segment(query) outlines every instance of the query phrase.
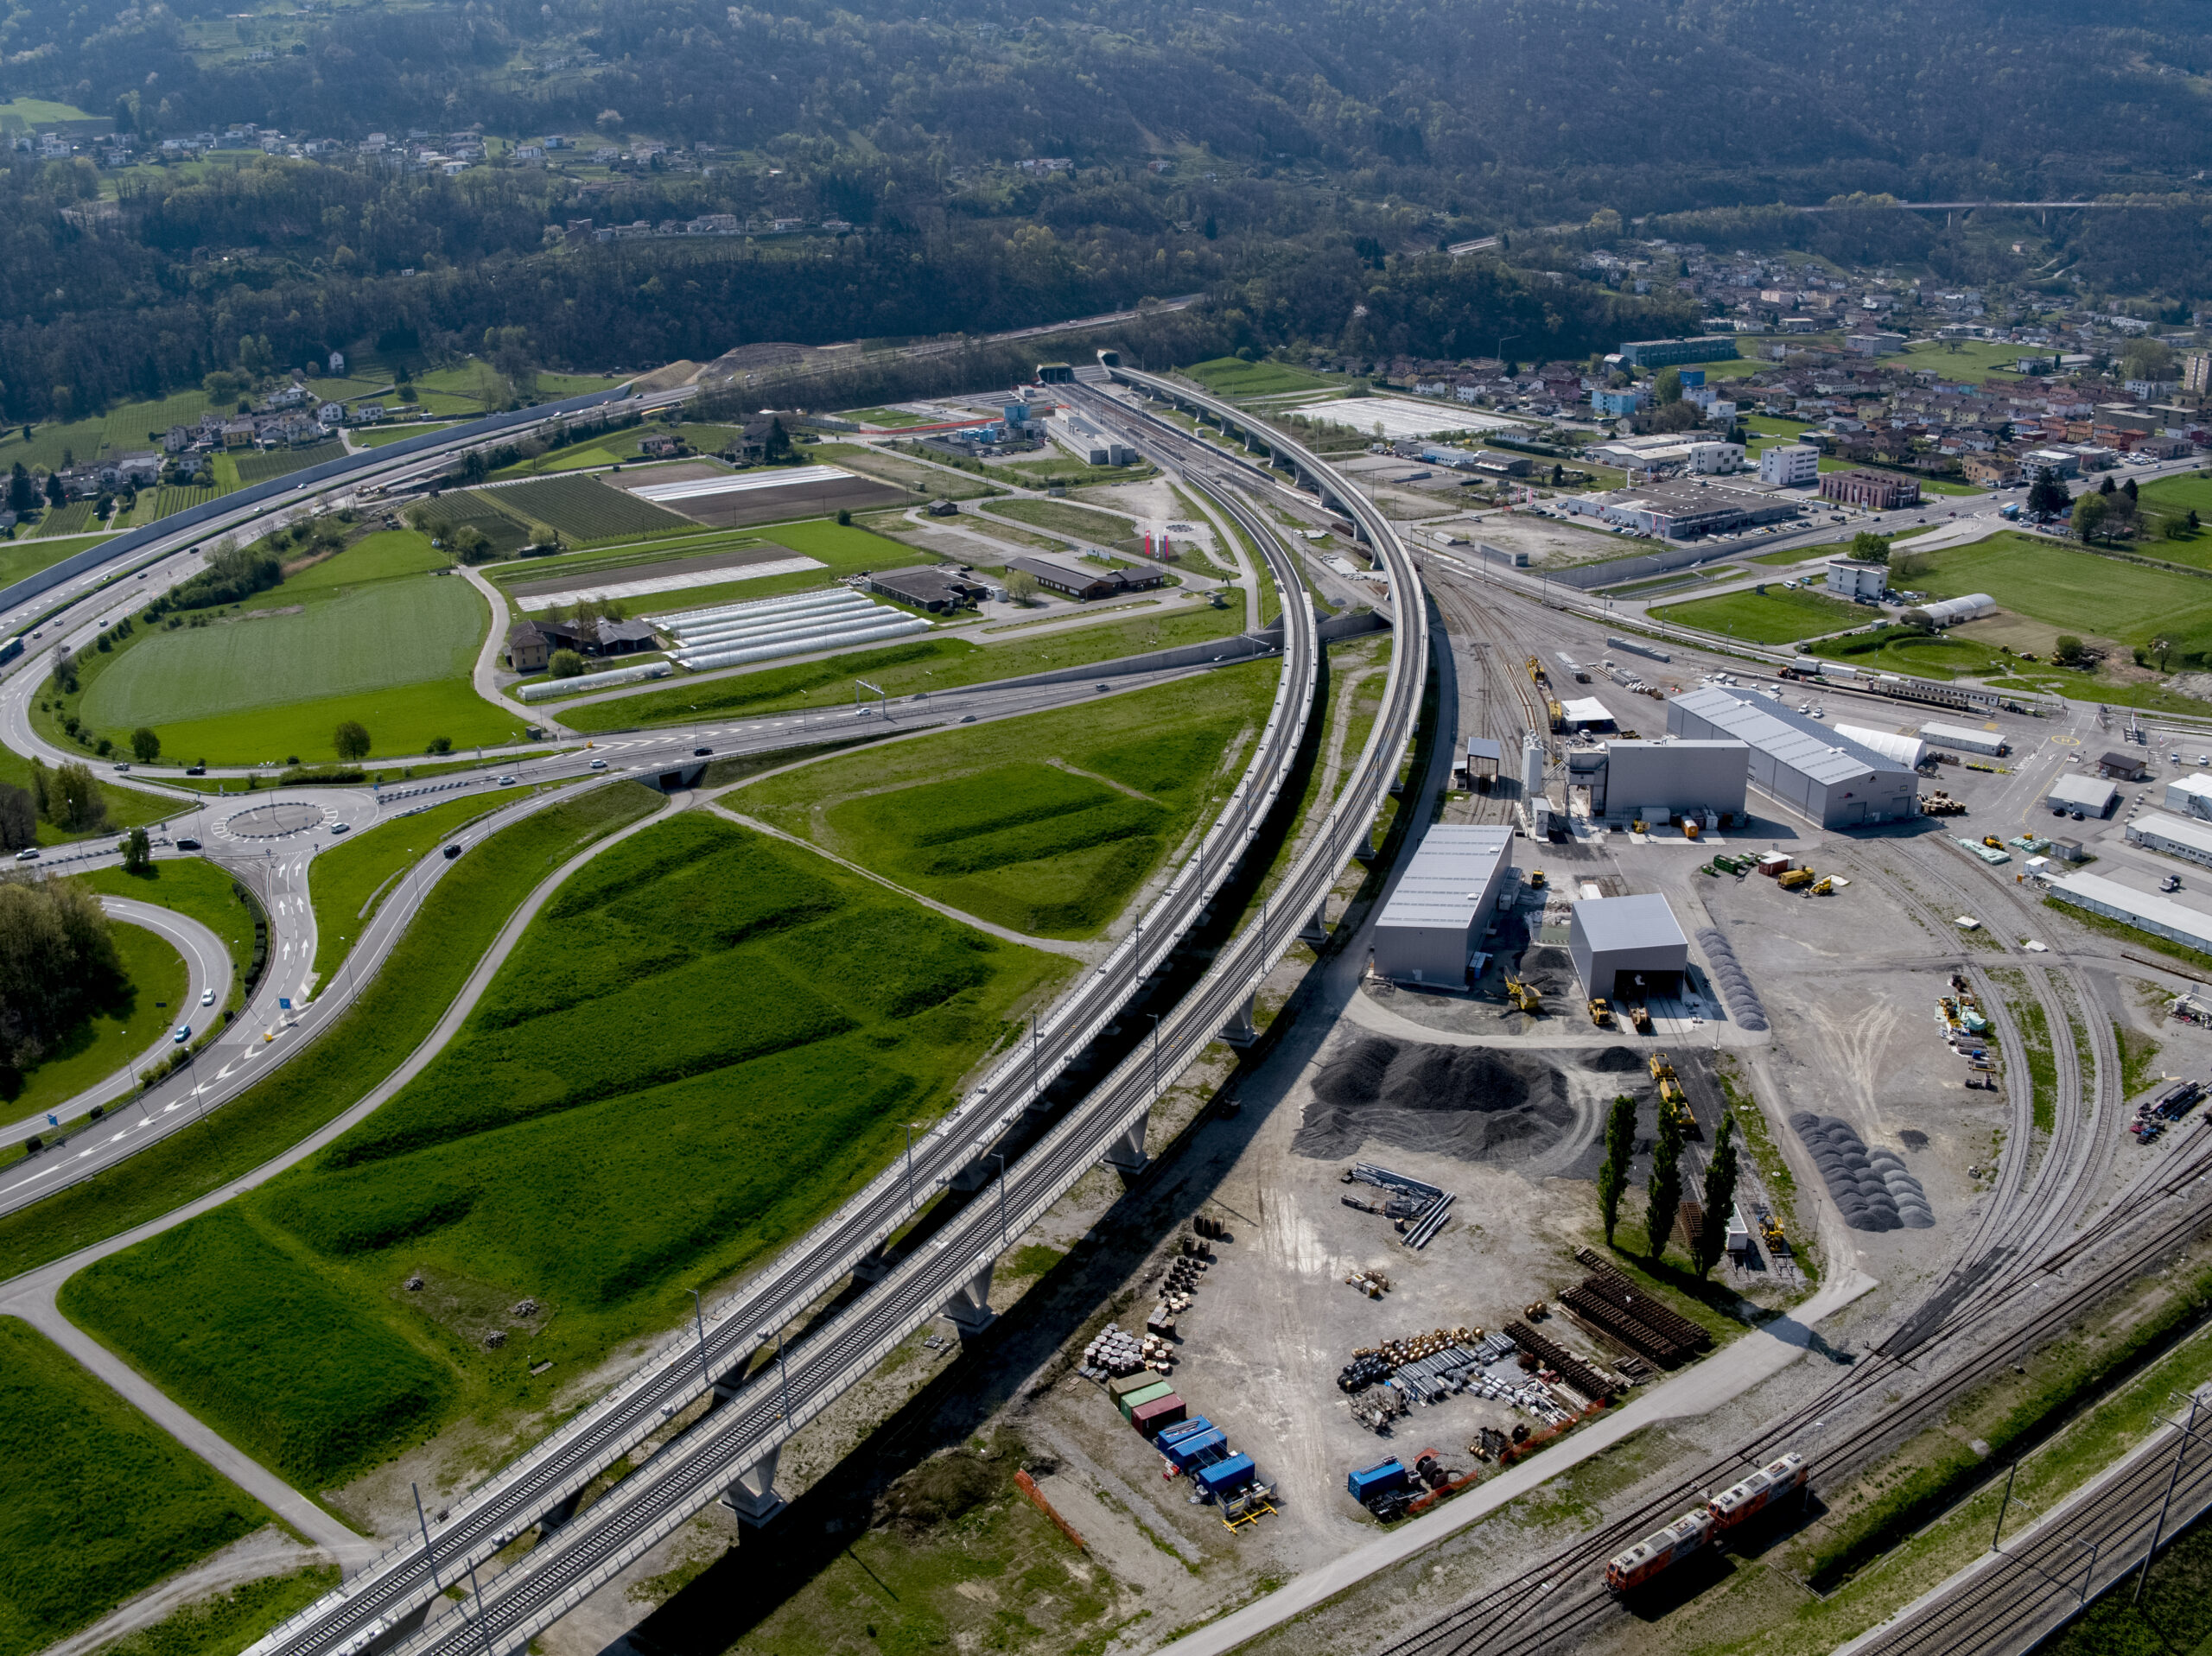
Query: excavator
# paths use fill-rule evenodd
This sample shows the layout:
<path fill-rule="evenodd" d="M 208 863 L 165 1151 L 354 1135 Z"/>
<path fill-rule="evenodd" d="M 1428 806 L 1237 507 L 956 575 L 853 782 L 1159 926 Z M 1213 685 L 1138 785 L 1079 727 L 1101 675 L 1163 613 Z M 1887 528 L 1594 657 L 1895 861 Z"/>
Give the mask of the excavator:
<path fill-rule="evenodd" d="M 1508 998 L 1514 1007 L 1530 1017 L 1541 1016 L 1542 1006 L 1539 993 L 1524 980 L 1508 974 L 1506 980 Z"/>

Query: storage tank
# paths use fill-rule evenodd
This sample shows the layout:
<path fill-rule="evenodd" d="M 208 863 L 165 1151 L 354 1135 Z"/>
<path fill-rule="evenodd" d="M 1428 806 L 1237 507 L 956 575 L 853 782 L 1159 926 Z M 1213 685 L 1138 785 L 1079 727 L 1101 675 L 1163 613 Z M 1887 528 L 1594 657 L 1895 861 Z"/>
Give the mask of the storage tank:
<path fill-rule="evenodd" d="M 1916 737 L 1839 722 L 1831 726 L 1836 734 L 1878 753 L 1916 769 L 1926 759 L 1926 743 Z"/>
<path fill-rule="evenodd" d="M 1522 774 L 1523 798 L 1532 800 L 1541 793 L 1545 753 L 1541 745 L 1532 733 L 1524 737 Z"/>

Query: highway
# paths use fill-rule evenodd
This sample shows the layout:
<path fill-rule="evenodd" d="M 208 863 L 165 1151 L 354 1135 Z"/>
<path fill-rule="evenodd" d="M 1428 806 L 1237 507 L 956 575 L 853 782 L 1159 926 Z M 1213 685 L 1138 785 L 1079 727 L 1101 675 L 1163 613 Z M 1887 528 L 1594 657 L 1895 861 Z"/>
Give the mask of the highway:
<path fill-rule="evenodd" d="M 898 1163 L 693 1330 L 683 1332 L 608 1396 L 449 1508 L 429 1558 L 420 1541 L 404 1544 L 255 1646 L 257 1656 L 381 1644 L 425 1613 L 438 1578 L 486 1558 L 541 1520 L 563 1518 L 570 1498 L 602 1469 L 696 1404 L 716 1377 L 715 1405 L 581 1513 L 555 1525 L 527 1555 L 484 1586 L 488 1627 L 476 1629 L 453 1614 L 423 1629 L 406 1647 L 430 1649 L 457 1639 L 514 1649 L 709 1501 L 741 1483 L 737 1501 L 757 1513 L 772 1511 L 774 1459 L 783 1442 L 916 1328 L 950 1307 L 973 1324 L 986 1319 L 988 1272 L 999 1251 L 1105 1155 L 1137 1167 L 1154 1071 L 1171 1077 L 1238 1012 L 1259 976 L 1295 934 L 1300 903 L 1316 906 L 1387 795 L 1419 701 L 1421 654 L 1402 650 L 1366 755 L 1325 831 L 1294 872 L 1267 936 L 1249 929 L 1220 953 L 1209 974 L 1162 1018 L 1156 1041 L 1131 1054 L 1028 1148 L 1001 1163 L 990 1149 L 1154 974 L 1257 832 L 1293 764 L 1312 701 L 1319 650 L 1309 606 L 1294 602 L 1286 616 L 1284 673 L 1250 767 L 1202 845 L 1116 949 L 916 1147 L 912 1171 Z M 747 1380 L 744 1371 L 798 1313 L 854 1272 L 938 1186 L 982 1165 L 988 1181 L 928 1241 L 896 1262 L 832 1319 Z M 1249 509 L 1236 505 L 1287 593 L 1302 591 L 1290 555 Z"/>

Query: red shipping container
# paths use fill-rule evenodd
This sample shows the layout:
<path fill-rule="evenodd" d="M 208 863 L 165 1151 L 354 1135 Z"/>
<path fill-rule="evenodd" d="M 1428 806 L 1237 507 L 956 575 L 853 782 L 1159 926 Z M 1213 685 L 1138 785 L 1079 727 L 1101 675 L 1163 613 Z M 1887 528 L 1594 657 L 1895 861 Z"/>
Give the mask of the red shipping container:
<path fill-rule="evenodd" d="M 1132 1424 L 1144 1435 L 1151 1437 L 1164 1426 L 1181 1421 L 1185 1418 L 1186 1405 L 1179 1395 L 1172 1393 L 1139 1406 L 1131 1416 Z"/>

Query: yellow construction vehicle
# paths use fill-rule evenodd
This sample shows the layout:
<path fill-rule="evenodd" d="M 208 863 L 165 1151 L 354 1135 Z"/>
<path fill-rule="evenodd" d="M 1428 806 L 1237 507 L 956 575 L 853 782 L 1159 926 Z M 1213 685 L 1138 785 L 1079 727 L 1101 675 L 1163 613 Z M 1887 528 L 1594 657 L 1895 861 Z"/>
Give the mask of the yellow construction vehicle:
<path fill-rule="evenodd" d="M 1770 1215 L 1766 1219 L 1763 1227 L 1763 1237 L 1771 1248 L 1780 1248 L 1787 1244 L 1783 1228 L 1778 1218 Z"/>
<path fill-rule="evenodd" d="M 1649 1035 L 1653 1032 L 1653 1023 L 1647 1008 L 1641 1003 L 1629 1009 L 1629 1014 L 1635 1028 L 1639 1033 Z"/>
<path fill-rule="evenodd" d="M 2003 849 L 2003 842 L 1996 835 L 1984 835 L 1981 843 L 1986 847 L 1999 849 Z"/>
<path fill-rule="evenodd" d="M 1605 1000 L 1599 998 L 1592 998 L 1588 1004 L 1589 1013 L 1594 1025 L 1600 1027 L 1612 1027 L 1614 1023 L 1613 1015 Z"/>
<path fill-rule="evenodd" d="M 1520 979 L 1509 975 L 1506 979 L 1506 987 L 1509 999 L 1516 1008 L 1532 1018 L 1541 1015 L 1542 1006 L 1540 994 L 1534 987 Z"/>
<path fill-rule="evenodd" d="M 1784 872 L 1778 878 L 1778 882 L 1782 888 L 1789 890 L 1798 890 L 1811 885 L 1815 878 L 1815 872 L 1807 866 Z"/>
<path fill-rule="evenodd" d="M 1559 733 L 1564 726 L 1564 713 L 1562 706 L 1556 699 L 1546 698 L 1547 711 L 1550 731 Z"/>
<path fill-rule="evenodd" d="M 1681 1085 L 1675 1071 L 1662 1051 L 1652 1055 L 1647 1063 L 1657 1085 L 1662 1113 L 1677 1121 L 1689 1138 L 1699 1136 L 1694 1117 L 1688 1106 L 1686 1094 Z"/>
<path fill-rule="evenodd" d="M 1833 877 L 1824 877 L 1817 881 L 1812 887 L 1813 895 L 1825 896 L 1833 894 L 1834 890 Z"/>
<path fill-rule="evenodd" d="M 1529 876 L 1529 885 L 1532 889 L 1541 890 L 1545 888 L 1547 882 L 1547 877 L 1544 870 L 1537 869 L 1532 871 Z"/>

